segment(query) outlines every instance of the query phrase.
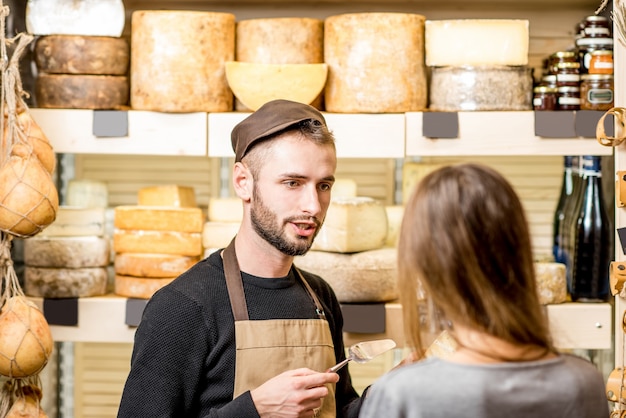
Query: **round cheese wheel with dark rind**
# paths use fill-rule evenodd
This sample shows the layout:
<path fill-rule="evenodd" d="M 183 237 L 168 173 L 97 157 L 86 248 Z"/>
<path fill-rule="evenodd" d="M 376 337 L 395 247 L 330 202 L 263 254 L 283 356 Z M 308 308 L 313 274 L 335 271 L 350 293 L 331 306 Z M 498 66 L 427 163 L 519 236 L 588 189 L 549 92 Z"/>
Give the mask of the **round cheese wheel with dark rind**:
<path fill-rule="evenodd" d="M 46 74 L 40 73 L 37 78 L 35 86 L 35 94 L 38 107 L 43 108 L 88 109 L 102 110 L 107 109 L 119 109 L 127 106 L 129 95 L 129 81 L 127 76 Z"/>
<path fill-rule="evenodd" d="M 44 73 L 61 74 L 106 75 L 125 75 L 128 70 L 130 59 L 130 49 L 128 41 L 122 38 L 95 36 L 61 35 L 51 35 L 39 37 L 35 45 L 34 55 L 36 64 L 39 71 Z"/>
<path fill-rule="evenodd" d="M 40 267 L 36 267 L 26 266 L 24 270 L 24 291 L 27 296 L 49 298 L 88 297 L 105 295 L 108 281 L 108 273 L 105 267 L 68 268 Z"/>

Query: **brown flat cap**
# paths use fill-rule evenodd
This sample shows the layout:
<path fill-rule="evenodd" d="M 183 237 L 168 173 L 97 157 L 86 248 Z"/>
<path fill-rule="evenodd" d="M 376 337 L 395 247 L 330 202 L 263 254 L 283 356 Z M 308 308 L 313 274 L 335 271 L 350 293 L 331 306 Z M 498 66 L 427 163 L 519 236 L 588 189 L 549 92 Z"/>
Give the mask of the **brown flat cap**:
<path fill-rule="evenodd" d="M 264 139 L 271 135 L 305 120 L 316 120 L 326 126 L 326 122 L 322 114 L 315 107 L 301 103 L 282 99 L 278 99 L 266 103 L 234 127 L 231 134 L 231 140 L 233 149 L 235 153 L 235 161 L 239 162 L 254 143 Z"/>

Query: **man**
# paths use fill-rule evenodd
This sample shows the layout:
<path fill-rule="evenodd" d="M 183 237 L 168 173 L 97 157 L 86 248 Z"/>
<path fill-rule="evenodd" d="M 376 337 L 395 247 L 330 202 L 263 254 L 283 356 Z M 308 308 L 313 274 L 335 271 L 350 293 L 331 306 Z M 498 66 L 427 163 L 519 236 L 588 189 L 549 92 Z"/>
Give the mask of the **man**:
<path fill-rule="evenodd" d="M 338 302 L 330 286 L 319 277 L 293 267 L 293 257 L 307 252 L 320 228 L 329 205 L 336 166 L 334 138 L 328 129 L 321 113 L 311 106 L 284 100 L 275 100 L 264 105 L 234 128 L 231 136 L 234 152 L 233 187 L 243 203 L 244 215 L 238 234 L 225 250 L 215 252 L 155 294 L 147 305 L 136 333 L 130 373 L 125 386 L 118 417 L 314 417 L 357 416 L 360 402 L 346 367 L 335 373 L 325 371 L 346 357 L 342 337 L 343 320 Z"/>

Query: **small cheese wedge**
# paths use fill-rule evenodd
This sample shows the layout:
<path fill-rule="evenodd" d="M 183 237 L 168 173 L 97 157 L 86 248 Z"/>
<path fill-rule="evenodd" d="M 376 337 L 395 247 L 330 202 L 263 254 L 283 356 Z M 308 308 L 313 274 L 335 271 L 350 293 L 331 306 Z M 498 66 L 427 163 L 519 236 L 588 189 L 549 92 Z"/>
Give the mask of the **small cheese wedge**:
<path fill-rule="evenodd" d="M 202 255 L 202 233 L 196 233 L 173 231 L 130 230 L 115 229 L 113 239 L 113 245 L 116 253 L 145 253 L 168 254 L 191 256 L 198 256 Z"/>
<path fill-rule="evenodd" d="M 158 186 L 154 186 L 141 188 L 138 192 L 138 206 L 165 206 L 186 207 L 193 208 L 197 207 L 195 192 L 193 187 L 176 185 L 162 185 Z"/>
<path fill-rule="evenodd" d="M 108 265 L 110 261 L 110 242 L 109 238 L 95 236 L 73 237 L 46 237 L 36 236 L 24 241 L 24 262 L 27 266 L 44 267 L 71 268 L 98 267 L 103 267 Z"/>
<path fill-rule="evenodd" d="M 100 236 L 104 235 L 105 225 L 105 209 L 94 207 L 90 208 L 71 206 L 62 206 L 58 209 L 55 221 L 38 234 L 39 236 L 46 237 L 90 236 Z"/>
<path fill-rule="evenodd" d="M 400 205 L 390 205 L 385 207 L 388 223 L 388 230 L 385 242 L 385 246 L 390 247 L 396 247 L 398 240 L 402 221 L 404 213 L 404 206 Z"/>
<path fill-rule="evenodd" d="M 115 217 L 114 224 L 117 229 L 142 230 L 192 232 L 202 232 L 204 220 L 202 212 L 200 208 L 190 208 L 166 206 L 149 206 L 129 205 L 115 207 Z"/>
<path fill-rule="evenodd" d="M 114 293 L 120 296 L 131 298 L 145 299 L 149 299 L 153 296 L 155 292 L 173 281 L 176 278 L 143 278 L 128 276 L 116 275 L 114 281 Z"/>
<path fill-rule="evenodd" d="M 108 205 L 108 188 L 105 182 L 86 179 L 73 179 L 68 182 L 67 200 L 66 201 L 68 206 L 83 207 L 99 207 L 106 208 Z"/>
<path fill-rule="evenodd" d="M 387 236 L 387 220 L 385 208 L 381 203 L 370 197 L 361 197 L 349 198 L 332 198 L 325 221 L 313 243 L 311 249 L 316 250 L 346 253 L 371 250 L 383 247 Z"/>
<path fill-rule="evenodd" d="M 243 207 L 241 199 L 236 197 L 230 198 L 210 198 L 208 206 L 208 220 L 216 222 L 241 222 L 243 218 Z"/>
<path fill-rule="evenodd" d="M 153 254 L 131 253 L 120 253 L 115 255 L 114 265 L 116 275 L 152 278 L 167 278 L 176 277 L 187 270 L 201 259 L 197 256 L 192 257 L 172 254 Z"/>
<path fill-rule="evenodd" d="M 231 241 L 239 231 L 240 223 L 238 222 L 212 222 L 210 221 L 205 223 L 204 229 L 202 235 L 202 244 L 204 248 L 225 248 Z"/>
<path fill-rule="evenodd" d="M 271 64 L 230 61 L 225 63 L 227 81 L 235 96 L 248 108 L 254 111 L 269 101 L 276 99 L 285 99 L 307 104 L 311 104 L 325 86 L 328 70 L 328 65 L 323 63 L 305 64 Z"/>
<path fill-rule="evenodd" d="M 89 297 L 102 295 L 106 294 L 108 278 L 108 273 L 106 267 L 64 268 L 51 268 L 26 266 L 24 270 L 24 291 L 27 296 L 49 298 Z"/>

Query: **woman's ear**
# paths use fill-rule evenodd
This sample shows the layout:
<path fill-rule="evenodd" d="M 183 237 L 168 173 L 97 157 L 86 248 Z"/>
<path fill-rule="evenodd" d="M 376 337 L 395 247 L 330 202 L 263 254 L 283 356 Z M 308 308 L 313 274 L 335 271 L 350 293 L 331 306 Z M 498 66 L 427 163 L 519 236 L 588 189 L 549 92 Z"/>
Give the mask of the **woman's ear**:
<path fill-rule="evenodd" d="M 236 162 L 233 168 L 233 184 L 234 190 L 238 197 L 245 201 L 250 201 L 252 194 L 253 184 L 253 180 L 252 175 L 250 171 L 242 162 Z"/>

